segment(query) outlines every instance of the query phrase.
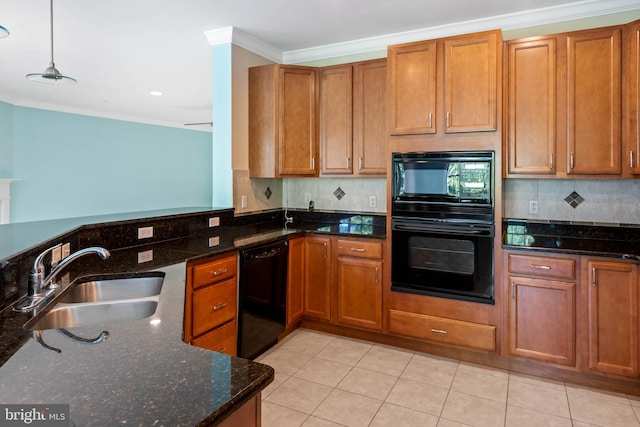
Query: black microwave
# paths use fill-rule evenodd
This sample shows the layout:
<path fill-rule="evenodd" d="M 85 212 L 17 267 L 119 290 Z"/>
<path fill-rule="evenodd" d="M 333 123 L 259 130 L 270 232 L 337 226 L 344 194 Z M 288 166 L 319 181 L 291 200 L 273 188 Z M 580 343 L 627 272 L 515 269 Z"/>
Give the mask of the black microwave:
<path fill-rule="evenodd" d="M 479 220 L 486 222 L 493 222 L 494 168 L 494 151 L 472 151 L 468 152 L 405 152 L 392 154 L 392 216 L 423 217 L 427 219 L 450 220 Z"/>

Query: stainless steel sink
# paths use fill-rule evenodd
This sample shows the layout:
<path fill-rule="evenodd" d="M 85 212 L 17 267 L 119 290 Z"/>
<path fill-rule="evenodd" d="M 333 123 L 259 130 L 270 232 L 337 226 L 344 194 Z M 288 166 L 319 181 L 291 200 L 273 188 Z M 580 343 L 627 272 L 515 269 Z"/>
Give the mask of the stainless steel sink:
<path fill-rule="evenodd" d="M 123 300 L 121 299 L 143 298 L 157 295 L 160 293 L 165 274 L 161 272 L 139 273 L 131 277 L 117 277 L 117 276 L 88 279 L 79 283 L 71 285 L 60 301 L 63 303 L 78 303 Z"/>
<path fill-rule="evenodd" d="M 105 326 L 118 322 L 128 321 L 146 318 L 154 314 L 158 303 L 157 298 L 148 298 L 146 299 L 136 299 L 75 304 L 60 303 L 41 317 L 37 316 L 25 324 L 25 328 L 31 330 L 38 330 L 68 328 L 96 325 Z"/>

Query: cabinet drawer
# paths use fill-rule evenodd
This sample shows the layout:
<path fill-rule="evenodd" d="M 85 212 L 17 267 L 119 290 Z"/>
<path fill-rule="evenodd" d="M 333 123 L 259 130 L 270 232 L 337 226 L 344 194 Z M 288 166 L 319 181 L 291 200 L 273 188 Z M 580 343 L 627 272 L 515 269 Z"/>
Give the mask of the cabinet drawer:
<path fill-rule="evenodd" d="M 231 321 L 217 328 L 212 331 L 201 336 L 192 341 L 192 345 L 230 355 L 235 356 L 237 351 L 236 330 L 236 321 Z"/>
<path fill-rule="evenodd" d="M 235 278 L 227 281 L 201 289 L 193 293 L 193 318 L 192 335 L 197 336 L 226 322 L 235 319 L 237 310 L 237 287 Z"/>
<path fill-rule="evenodd" d="M 508 254 L 508 264 L 509 272 L 514 273 L 569 279 L 576 279 L 576 263 L 574 259 L 568 258 L 559 258 L 535 256 L 512 254 Z"/>
<path fill-rule="evenodd" d="M 206 285 L 223 281 L 235 276 L 237 268 L 237 256 L 235 255 L 217 259 L 213 261 L 198 265 L 193 267 L 193 290 Z"/>
<path fill-rule="evenodd" d="M 380 242 L 370 241 L 342 240 L 338 238 L 337 245 L 337 252 L 338 256 L 346 256 L 368 258 L 381 259 L 382 255 L 382 245 Z"/>
<path fill-rule="evenodd" d="M 400 335 L 423 339 L 434 342 L 487 351 L 495 351 L 495 326 L 486 325 L 426 315 L 395 310 L 391 309 L 389 322 L 390 332 Z"/>

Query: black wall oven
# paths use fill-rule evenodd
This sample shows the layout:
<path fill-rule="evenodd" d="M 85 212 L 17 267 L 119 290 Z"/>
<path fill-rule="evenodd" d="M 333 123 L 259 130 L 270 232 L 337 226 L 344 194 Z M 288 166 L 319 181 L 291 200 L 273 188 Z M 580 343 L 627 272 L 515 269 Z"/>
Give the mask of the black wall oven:
<path fill-rule="evenodd" d="M 494 296 L 493 250 L 494 246 L 494 153 L 489 151 L 451 152 L 393 153 L 392 224 L 392 290 L 493 304 Z"/>

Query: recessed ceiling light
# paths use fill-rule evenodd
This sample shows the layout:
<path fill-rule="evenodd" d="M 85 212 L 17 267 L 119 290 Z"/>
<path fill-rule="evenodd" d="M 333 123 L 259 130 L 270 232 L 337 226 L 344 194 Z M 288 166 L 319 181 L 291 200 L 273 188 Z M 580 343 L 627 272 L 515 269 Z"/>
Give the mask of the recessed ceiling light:
<path fill-rule="evenodd" d="M 150 95 L 155 96 L 162 96 L 162 92 L 158 91 L 152 91 L 151 90 Z"/>
<path fill-rule="evenodd" d="M 10 34 L 9 30 L 6 28 L 0 25 L 0 38 L 4 38 L 9 36 Z"/>

